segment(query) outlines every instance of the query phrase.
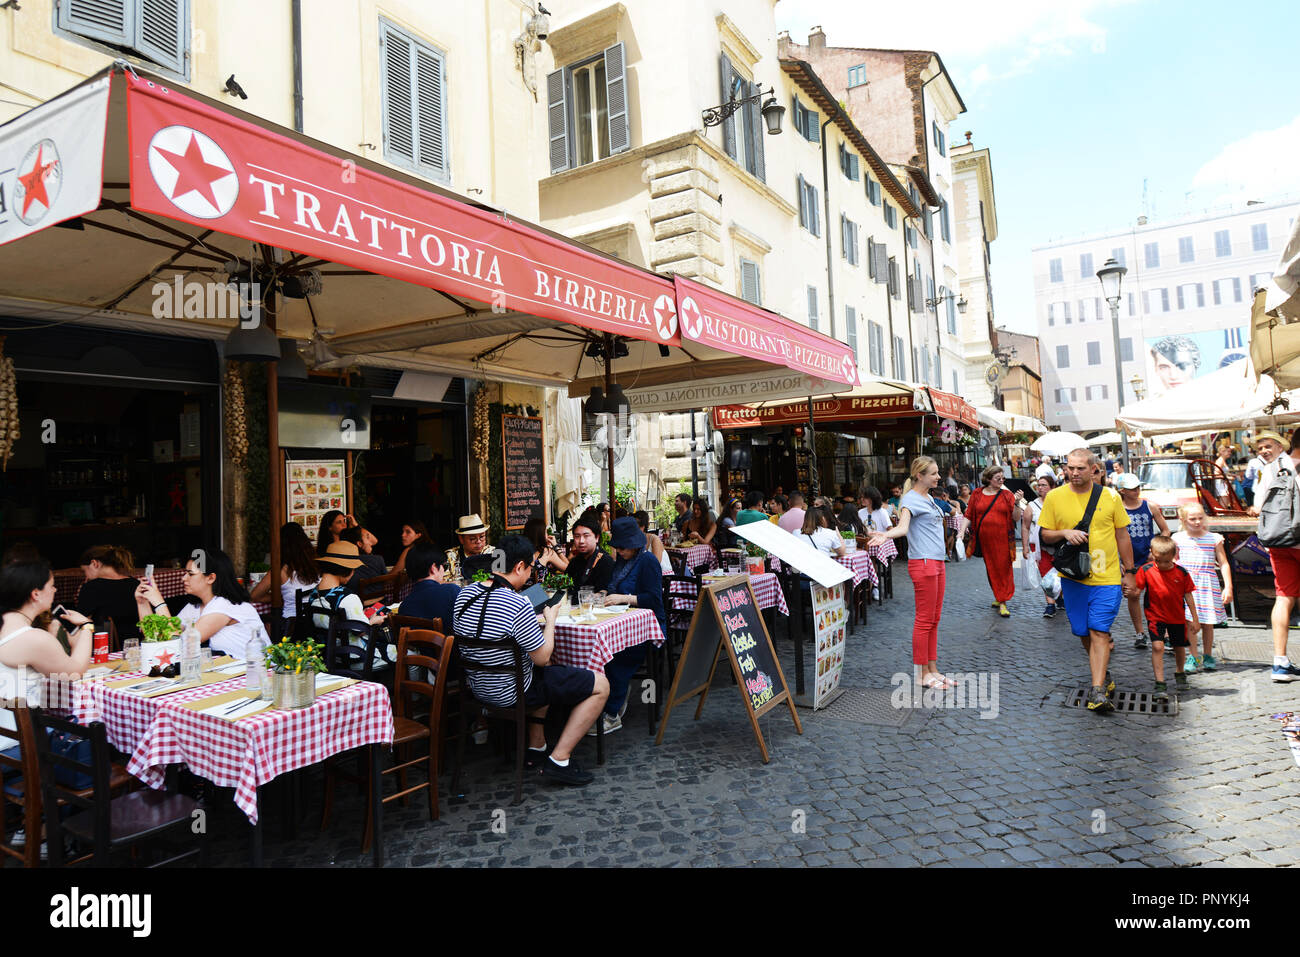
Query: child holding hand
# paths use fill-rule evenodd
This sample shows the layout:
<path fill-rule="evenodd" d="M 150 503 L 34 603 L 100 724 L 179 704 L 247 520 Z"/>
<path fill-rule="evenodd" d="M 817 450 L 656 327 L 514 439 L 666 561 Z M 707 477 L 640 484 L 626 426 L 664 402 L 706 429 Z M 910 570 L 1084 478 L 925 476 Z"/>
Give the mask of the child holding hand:
<path fill-rule="evenodd" d="M 1189 620 L 1194 632 L 1199 626 L 1198 613 L 1194 598 L 1196 586 L 1193 576 L 1174 561 L 1178 550 L 1171 537 L 1161 535 L 1151 538 L 1150 549 L 1151 561 L 1138 569 L 1135 581 L 1137 589 L 1145 592 L 1143 603 L 1149 627 L 1154 683 L 1153 698 L 1168 700 L 1167 685 L 1164 679 L 1164 639 L 1168 638 L 1174 650 L 1176 687 L 1181 691 L 1187 687 L 1185 663 L 1188 649 L 1187 624 Z"/>

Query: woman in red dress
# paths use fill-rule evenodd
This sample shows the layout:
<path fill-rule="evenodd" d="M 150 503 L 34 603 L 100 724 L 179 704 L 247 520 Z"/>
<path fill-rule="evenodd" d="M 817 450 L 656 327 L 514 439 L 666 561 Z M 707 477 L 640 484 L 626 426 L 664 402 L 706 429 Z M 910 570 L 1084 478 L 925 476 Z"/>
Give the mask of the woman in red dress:
<path fill-rule="evenodd" d="M 1005 477 L 1000 466 L 990 466 L 980 475 L 984 486 L 980 492 L 971 495 L 967 516 L 972 528 L 972 534 L 978 536 L 980 553 L 985 562 L 986 572 L 993 594 L 992 605 L 1002 617 L 1010 617 L 1006 604 L 1014 594 L 1014 576 L 1012 568 L 1012 532 L 1019 524 L 1023 499 L 1022 492 L 1012 493 L 1004 487 Z"/>

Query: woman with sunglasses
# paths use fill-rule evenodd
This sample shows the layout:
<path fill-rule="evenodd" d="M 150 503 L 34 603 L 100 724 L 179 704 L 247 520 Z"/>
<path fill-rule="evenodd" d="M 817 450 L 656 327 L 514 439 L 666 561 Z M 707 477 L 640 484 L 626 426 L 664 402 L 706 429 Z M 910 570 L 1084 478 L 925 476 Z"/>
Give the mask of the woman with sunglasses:
<path fill-rule="evenodd" d="M 210 646 L 215 654 L 227 654 L 242 659 L 249 640 L 262 623 L 248 593 L 236 578 L 232 561 L 226 553 L 218 549 L 202 550 L 188 561 L 183 576 L 184 593 L 191 599 L 177 614 L 185 628 L 194 623 L 204 643 Z M 168 606 L 152 580 L 145 579 L 136 591 L 137 605 L 141 617 L 151 614 L 170 614 Z"/>

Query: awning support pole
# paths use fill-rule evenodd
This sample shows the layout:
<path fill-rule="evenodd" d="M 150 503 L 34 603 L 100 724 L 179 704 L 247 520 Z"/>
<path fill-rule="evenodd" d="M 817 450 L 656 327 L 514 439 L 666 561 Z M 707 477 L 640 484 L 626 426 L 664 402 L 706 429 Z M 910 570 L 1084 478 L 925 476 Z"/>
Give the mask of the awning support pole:
<path fill-rule="evenodd" d="M 620 412 L 616 412 L 610 418 L 606 433 L 607 442 L 608 498 L 611 520 L 616 507 L 615 490 L 615 464 L 614 445 Z M 604 337 L 604 365 L 605 395 L 608 399 L 613 382 L 612 365 L 614 350 L 614 337 L 607 333 Z"/>
<path fill-rule="evenodd" d="M 278 425 L 278 361 L 267 363 L 267 429 L 269 481 L 268 486 L 270 534 L 269 538 L 270 558 L 268 574 L 272 599 L 279 594 L 281 562 L 279 535 L 281 520 L 282 493 Z M 274 284 L 268 284 L 264 296 L 262 311 L 263 319 L 273 333 L 276 328 L 276 292 Z"/>
<path fill-rule="evenodd" d="M 808 433 L 809 455 L 809 479 L 810 497 L 815 499 L 819 492 L 819 481 L 816 456 L 815 433 L 813 410 L 813 399 L 810 395 L 808 401 Z"/>

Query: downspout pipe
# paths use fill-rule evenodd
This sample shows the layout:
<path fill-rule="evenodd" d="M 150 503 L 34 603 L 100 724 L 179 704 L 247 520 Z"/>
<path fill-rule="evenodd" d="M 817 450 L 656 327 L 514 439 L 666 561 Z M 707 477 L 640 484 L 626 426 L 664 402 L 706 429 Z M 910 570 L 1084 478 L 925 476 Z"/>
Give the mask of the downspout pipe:
<path fill-rule="evenodd" d="M 301 133 L 304 129 L 303 106 L 304 102 L 303 91 L 302 42 L 302 11 L 301 0 L 291 0 L 292 35 L 293 104 L 293 123 L 295 131 Z"/>
<path fill-rule="evenodd" d="M 828 127 L 841 113 L 837 105 L 835 114 L 828 116 L 821 126 L 821 144 L 823 179 L 823 190 L 825 214 L 825 238 L 827 273 L 829 327 L 831 337 L 836 338 L 836 321 L 833 273 L 833 248 L 830 230 L 831 214 L 826 131 Z"/>

